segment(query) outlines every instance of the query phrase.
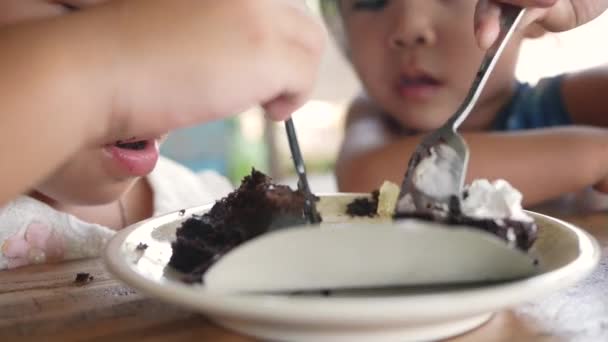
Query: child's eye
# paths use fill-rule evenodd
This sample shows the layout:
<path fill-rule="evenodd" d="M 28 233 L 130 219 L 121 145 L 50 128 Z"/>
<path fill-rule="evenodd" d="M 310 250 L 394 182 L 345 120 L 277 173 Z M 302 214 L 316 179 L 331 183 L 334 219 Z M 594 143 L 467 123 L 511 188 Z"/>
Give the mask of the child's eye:
<path fill-rule="evenodd" d="M 369 10 L 374 11 L 383 9 L 387 4 L 389 0 L 356 0 L 353 4 L 353 9 L 358 10 Z"/>

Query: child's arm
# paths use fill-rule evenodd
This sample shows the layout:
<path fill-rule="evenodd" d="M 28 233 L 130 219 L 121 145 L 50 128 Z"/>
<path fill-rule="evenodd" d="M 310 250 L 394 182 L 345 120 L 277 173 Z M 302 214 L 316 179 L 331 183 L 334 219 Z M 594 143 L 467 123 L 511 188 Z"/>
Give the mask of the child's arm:
<path fill-rule="evenodd" d="M 562 97 L 564 104 L 574 123 L 577 124 L 608 127 L 608 115 L 606 115 L 608 107 L 608 67 L 603 66 L 576 73 L 565 75 L 562 82 L 561 89 Z"/>
<path fill-rule="evenodd" d="M 108 92 L 106 79 L 100 76 L 101 67 L 93 65 L 94 59 L 83 56 L 84 50 L 75 46 L 77 41 L 82 41 L 83 30 L 75 33 L 63 27 L 63 21 L 58 20 L 11 26 L 0 28 L 0 76 L 0 155 L 2 159 L 0 195 L 0 205 L 4 205 L 7 200 L 24 191 L 35 182 L 46 176 L 70 155 L 84 146 L 102 137 L 110 111 L 101 104 Z M 109 56 L 100 48 L 99 59 L 103 60 Z M 105 40 L 99 39 L 94 44 L 100 47 L 107 44 Z"/>
<path fill-rule="evenodd" d="M 128 1 L 113 1 L 72 14 L 44 20 L 34 20 L 0 28 L 0 154 L 2 158 L 0 196 L 0 205 L 47 176 L 73 153 L 88 146 L 101 146 L 126 137 L 158 135 L 175 128 L 232 115 L 256 104 L 264 105 L 274 119 L 284 118 L 302 103 L 312 87 L 321 56 L 324 41 L 322 27 L 317 21 L 289 1 L 279 0 L 234 1 L 162 0 L 132 0 Z"/>
<path fill-rule="evenodd" d="M 528 206 L 571 192 L 595 185 L 601 190 L 606 190 L 604 181 L 608 176 L 608 130 L 586 127 L 567 127 L 551 129 L 539 129 L 515 133 L 471 133 L 464 136 L 470 148 L 470 162 L 468 167 L 467 182 L 477 178 L 506 179 L 524 194 L 524 204 Z M 370 109 L 369 105 L 363 104 L 359 101 L 351 110 L 347 131 L 336 169 L 340 191 L 357 192 L 362 191 L 366 192 L 379 187 L 384 180 L 389 180 L 400 184 L 403 179 L 408 161 L 415 147 L 420 142 L 420 136 L 398 136 L 380 128 L 380 123 L 374 128 L 372 114 L 378 124 L 380 115 L 371 113 L 362 113 L 361 110 Z M 368 127 L 367 134 L 357 133 L 357 125 L 362 124 Z"/>
<path fill-rule="evenodd" d="M 22 196 L 0 208 L 0 270 L 14 268 L 32 264 L 47 263 L 94 257 L 100 256 L 109 239 L 113 236 L 115 232 L 103 226 L 74 219 L 68 218 L 68 214 L 60 212 L 41 202 L 26 196 Z"/>

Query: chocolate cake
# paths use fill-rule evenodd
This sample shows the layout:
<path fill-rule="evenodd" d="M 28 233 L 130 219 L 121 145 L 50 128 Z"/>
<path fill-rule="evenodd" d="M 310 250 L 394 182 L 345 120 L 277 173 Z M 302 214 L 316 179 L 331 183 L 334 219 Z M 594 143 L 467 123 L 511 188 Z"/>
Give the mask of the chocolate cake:
<path fill-rule="evenodd" d="M 527 251 L 536 239 L 537 233 L 537 225 L 532 221 L 522 221 L 506 218 L 476 218 L 465 215 L 460 209 L 459 200 L 455 197 L 450 206 L 449 214 L 444 217 L 436 215 L 412 213 L 396 213 L 394 217 L 396 219 L 413 218 L 436 222 L 449 225 L 462 225 L 469 226 L 483 230 L 493 234 L 521 249 Z"/>
<path fill-rule="evenodd" d="M 194 215 L 183 222 L 176 232 L 176 239 L 172 244 L 173 253 L 169 262 L 170 266 L 186 275 L 183 281 L 192 282 L 201 282 L 203 274 L 217 259 L 235 247 L 244 242 L 274 229 L 295 225 L 305 224 L 305 195 L 298 190 L 293 190 L 287 186 L 274 184 L 270 178 L 258 171 L 252 170 L 251 174 L 244 178 L 239 188 L 214 204 L 210 211 L 202 215 Z M 437 207 L 430 212 L 420 213 L 410 209 L 402 203 L 406 196 L 397 202 L 400 187 L 387 181 L 369 196 L 356 199 L 347 206 L 347 214 L 354 216 L 375 217 L 393 219 L 415 218 L 450 225 L 466 225 L 492 233 L 506 241 L 510 245 L 526 250 L 532 245 L 536 238 L 537 227 L 533 220 L 521 208 L 521 194 L 504 181 L 490 184 L 487 180 L 478 180 L 467 188 L 462 200 L 454 196 L 448 208 Z"/>
<path fill-rule="evenodd" d="M 76 274 L 74 281 L 75 284 L 80 285 L 84 285 L 94 280 L 94 276 L 93 276 L 88 273 L 84 272 L 80 272 Z"/>
<path fill-rule="evenodd" d="M 221 200 L 215 203 L 209 212 L 202 215 L 194 215 L 183 222 L 176 232 L 176 239 L 172 244 L 173 253 L 169 265 L 182 272 L 188 274 L 186 281 L 198 282 L 202 281 L 202 275 L 219 257 L 238 245 L 268 231 L 286 226 L 306 223 L 304 212 L 305 196 L 298 190 L 294 191 L 287 186 L 274 184 L 270 178 L 258 171 L 252 170 L 251 174 L 244 178 L 239 188 Z"/>
<path fill-rule="evenodd" d="M 400 201 L 400 206 L 410 209 L 393 210 L 393 219 L 400 219 L 412 218 L 430 221 L 448 225 L 464 225 L 480 229 L 496 235 L 508 243 L 525 251 L 531 247 L 537 236 L 537 225 L 521 208 L 521 194 L 502 179 L 491 184 L 488 180 L 476 180 L 464 192 L 461 200 L 456 196 L 451 197 L 449 208 L 436 207 L 429 211 L 423 213 L 417 212 L 410 206 Z M 380 191 L 373 191 L 371 197 L 358 198 L 348 205 L 348 213 L 354 216 L 374 216 L 375 207 L 382 205 L 383 192 L 381 187 Z M 351 206 L 358 210 L 350 210 Z M 497 211 L 492 205 L 499 208 Z"/>

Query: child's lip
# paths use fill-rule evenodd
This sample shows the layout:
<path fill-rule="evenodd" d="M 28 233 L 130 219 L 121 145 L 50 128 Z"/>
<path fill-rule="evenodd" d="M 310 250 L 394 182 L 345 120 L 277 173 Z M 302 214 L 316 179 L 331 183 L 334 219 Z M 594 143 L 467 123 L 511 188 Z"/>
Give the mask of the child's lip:
<path fill-rule="evenodd" d="M 159 157 L 158 140 L 156 139 L 127 139 L 129 140 L 120 141 L 121 146 L 117 143 L 107 145 L 104 149 L 108 155 L 116 164 L 124 175 L 131 176 L 144 176 L 150 173 L 154 168 Z M 129 148 L 121 145 L 127 143 L 133 143 L 135 142 L 141 142 L 143 145 L 138 148 Z"/>
<path fill-rule="evenodd" d="M 438 79 L 425 72 L 414 70 L 415 71 L 410 71 L 400 74 L 395 87 L 398 94 L 403 98 L 415 101 L 424 101 L 428 100 L 438 91 L 442 84 L 442 82 Z"/>
<path fill-rule="evenodd" d="M 103 149 L 107 155 L 113 162 L 115 169 L 120 175 L 132 177 L 137 176 L 144 176 L 150 173 L 154 168 L 159 157 L 159 146 L 160 142 L 166 135 L 150 137 L 135 136 L 110 142 L 104 145 Z"/>
<path fill-rule="evenodd" d="M 432 84 L 439 85 L 442 83 L 439 79 L 432 74 L 421 69 L 415 68 L 411 68 L 402 71 L 399 78 L 400 82 L 404 80 L 422 80 Z"/>
<path fill-rule="evenodd" d="M 141 137 L 133 136 L 128 138 L 122 139 L 108 143 L 105 145 L 108 146 L 115 145 L 121 143 L 128 143 L 142 141 L 159 141 L 166 137 L 166 134 L 165 134 L 153 137 Z"/>

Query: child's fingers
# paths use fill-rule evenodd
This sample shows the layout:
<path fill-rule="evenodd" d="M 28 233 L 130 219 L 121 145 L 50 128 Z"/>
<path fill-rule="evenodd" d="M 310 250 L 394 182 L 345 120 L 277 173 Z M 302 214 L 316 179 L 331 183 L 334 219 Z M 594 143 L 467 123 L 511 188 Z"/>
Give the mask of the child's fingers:
<path fill-rule="evenodd" d="M 494 42 L 497 38 L 500 30 L 499 21 L 501 12 L 499 6 L 494 1 L 488 0 L 479 0 L 476 6 L 474 20 L 474 30 L 478 45 L 484 50 L 488 49 Z"/>
<path fill-rule="evenodd" d="M 511 4 L 524 7 L 532 6 L 528 8 L 519 26 L 520 27 L 525 27 L 542 17 L 546 14 L 548 10 L 542 8 L 554 5 L 558 0 L 479 0 L 475 10 L 474 22 L 475 34 L 479 47 L 485 50 L 491 47 L 499 35 L 500 29 L 500 22 L 501 8 L 500 4 Z"/>
<path fill-rule="evenodd" d="M 298 109 L 303 103 L 303 98 L 298 96 L 292 95 L 283 95 L 268 102 L 262 105 L 268 118 L 275 121 L 281 121 L 285 120 L 290 117 L 292 113 Z"/>
<path fill-rule="evenodd" d="M 286 62 L 281 66 L 275 64 L 276 68 L 274 77 L 281 77 L 283 84 L 280 92 L 273 95 L 273 97 L 261 104 L 264 107 L 269 118 L 277 121 L 286 119 L 306 101 L 313 89 L 318 72 L 317 68 L 319 63 L 320 54 L 301 53 L 303 51 L 292 51 L 291 56 L 287 57 Z"/>
<path fill-rule="evenodd" d="M 545 8 L 553 6 L 559 0 L 500 0 L 500 2 L 508 4 L 510 4 L 522 7 L 534 7 Z"/>
<path fill-rule="evenodd" d="M 271 120 L 283 120 L 287 118 L 304 103 L 313 89 L 318 73 L 322 52 L 324 48 L 326 39 L 326 33 L 320 23 L 310 15 L 294 8 L 288 19 L 283 22 L 283 31 L 286 37 L 285 41 L 290 42 L 289 46 L 276 56 L 277 59 L 273 65 L 274 69 L 273 77 L 281 77 L 283 83 L 280 92 L 262 104 Z M 294 31 L 294 27 L 299 28 Z"/>
<path fill-rule="evenodd" d="M 545 29 L 555 32 L 569 30 L 582 25 L 594 19 L 608 9 L 608 1 L 604 0 L 493 0 L 495 1 L 530 8 L 530 12 L 535 12 L 536 16 L 527 15 L 527 18 L 533 18 L 533 20 L 526 20 L 525 23 L 529 23 L 533 21 L 538 21 Z"/>

